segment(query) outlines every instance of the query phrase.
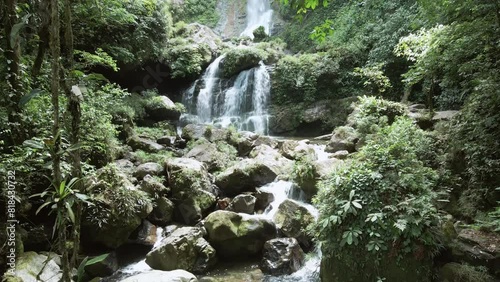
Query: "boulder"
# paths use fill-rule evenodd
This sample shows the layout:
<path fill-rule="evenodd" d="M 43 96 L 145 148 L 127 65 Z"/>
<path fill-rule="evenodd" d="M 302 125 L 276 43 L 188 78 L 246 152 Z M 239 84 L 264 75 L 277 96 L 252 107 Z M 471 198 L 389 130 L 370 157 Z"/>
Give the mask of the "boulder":
<path fill-rule="evenodd" d="M 139 180 L 143 179 L 148 174 L 152 176 L 159 176 L 163 174 L 163 168 L 160 164 L 152 162 L 148 162 L 140 165 L 137 167 L 133 175 Z"/>
<path fill-rule="evenodd" d="M 274 225 L 271 221 L 261 218 L 228 211 L 219 210 L 212 213 L 204 220 L 204 226 L 207 230 L 208 240 L 212 246 L 216 249 L 218 256 L 224 258 L 245 257 L 259 254 L 262 250 L 264 243 L 269 240 L 276 237 L 276 230 Z"/>
<path fill-rule="evenodd" d="M 201 228 L 195 227 L 183 227 L 177 229 L 160 242 L 161 243 L 146 255 L 146 262 L 151 268 L 165 271 L 179 269 L 183 269 L 199 273 L 204 273 L 216 264 L 216 252 L 203 237 L 203 232 Z"/>
<path fill-rule="evenodd" d="M 197 223 L 205 215 L 209 208 L 213 207 L 216 201 L 216 191 L 212 185 L 211 181 L 205 166 L 200 162 L 192 159 L 184 158 L 174 158 L 166 161 L 165 165 L 169 178 L 169 182 L 172 192 L 172 197 L 176 206 L 175 216 L 179 221 L 189 225 Z"/>
<path fill-rule="evenodd" d="M 189 38 L 195 43 L 199 45 L 203 45 L 207 46 L 210 50 L 212 54 L 216 54 L 222 42 L 220 38 L 210 27 L 196 23 L 192 23 L 187 25 L 186 29 L 189 30 Z"/>
<path fill-rule="evenodd" d="M 290 175 L 293 170 L 293 166 L 294 162 L 284 157 L 275 149 L 265 144 L 262 144 L 257 146 L 250 152 L 249 156 L 270 168 L 276 175 L 284 176 L 286 177 Z"/>
<path fill-rule="evenodd" d="M 188 158 L 192 158 L 203 163 L 207 165 L 208 170 L 212 172 L 213 171 L 219 170 L 227 166 L 228 162 L 234 156 L 230 156 L 223 152 L 219 151 L 217 145 L 213 143 L 203 143 L 192 148 L 184 157 Z"/>
<path fill-rule="evenodd" d="M 156 179 L 150 175 L 146 175 L 143 179 L 139 184 L 138 186 L 140 190 L 145 192 L 146 193 L 152 198 L 157 198 L 161 196 L 165 195 L 169 193 L 170 189 L 166 187 L 160 182 Z"/>
<path fill-rule="evenodd" d="M 237 148 L 238 154 L 241 157 L 246 157 L 254 147 L 254 141 L 260 136 L 252 132 L 244 131 L 243 132 L 239 132 L 239 136 L 236 138 L 230 138 L 229 143 L 234 146 Z"/>
<path fill-rule="evenodd" d="M 334 153 L 338 151 L 345 150 L 350 153 L 355 151 L 355 147 L 358 137 L 355 129 L 351 127 L 346 126 L 342 126 L 335 129 L 334 133 L 332 137 L 326 147 L 325 151 L 330 153 Z"/>
<path fill-rule="evenodd" d="M 349 157 L 349 152 L 346 150 L 341 150 L 336 152 L 331 155 L 331 158 L 340 159 L 338 160 L 343 160 L 347 159 L 348 155 Z"/>
<path fill-rule="evenodd" d="M 134 165 L 130 160 L 126 159 L 118 159 L 120 160 L 116 160 L 114 163 L 119 170 L 127 174 L 132 174 L 135 170 L 134 171 L 135 166 Z"/>
<path fill-rule="evenodd" d="M 265 191 L 258 189 L 256 189 L 255 198 L 256 196 L 255 210 L 258 211 L 265 211 L 265 209 L 275 200 L 274 196 L 275 195 L 270 192 Z"/>
<path fill-rule="evenodd" d="M 182 133 L 182 138 L 188 141 L 195 140 L 202 138 L 204 138 L 211 142 L 224 141 L 228 140 L 229 132 L 227 129 L 216 128 L 211 125 L 195 124 L 188 124 L 183 128 Z"/>
<path fill-rule="evenodd" d="M 279 143 L 274 139 L 268 136 L 263 136 L 259 135 L 252 143 L 252 147 L 256 147 L 262 145 L 266 145 L 274 149 L 276 149 L 277 148 Z"/>
<path fill-rule="evenodd" d="M 143 220 L 142 224 L 130 235 L 129 239 L 129 243 L 137 244 L 146 246 L 151 247 L 153 247 L 157 239 L 157 227 L 147 220 Z M 98 276 L 100 275 L 95 275 Z"/>
<path fill-rule="evenodd" d="M 163 196 L 155 200 L 155 205 L 152 212 L 148 217 L 149 220 L 155 224 L 162 226 L 164 226 L 172 221 L 175 206 L 173 202 L 167 198 Z"/>
<path fill-rule="evenodd" d="M 53 253 L 45 254 L 38 254 L 34 252 L 26 252 L 21 254 L 17 257 L 15 277 L 10 276 L 12 280 L 7 281 L 34 282 L 41 281 L 46 282 L 57 282 L 61 280 L 62 276 L 60 265 L 60 259 L 58 255 Z"/>
<path fill-rule="evenodd" d="M 95 257 L 88 260 L 84 267 L 85 273 L 91 277 L 104 277 L 112 275 L 116 271 L 118 270 L 118 261 L 115 252 L 110 253 L 106 254 Z"/>
<path fill-rule="evenodd" d="M 274 221 L 278 229 L 281 233 L 287 237 L 291 237 L 297 239 L 301 245 L 306 251 L 309 250 L 312 245 L 312 237 L 307 234 L 306 230 L 307 226 L 314 222 L 314 217 L 307 208 L 292 200 L 287 199 L 279 205 L 278 210 L 274 217 Z"/>
<path fill-rule="evenodd" d="M 141 150 L 150 153 L 156 153 L 164 149 L 164 146 L 161 145 L 149 139 L 141 137 L 134 135 L 128 141 L 128 145 L 134 150 Z"/>
<path fill-rule="evenodd" d="M 175 103 L 165 96 L 155 96 L 157 97 L 152 97 L 148 103 L 146 103 L 145 110 L 148 117 L 152 120 L 156 122 L 165 121 L 177 121 L 180 117 L 182 113 L 180 109 L 175 105 Z"/>
<path fill-rule="evenodd" d="M 259 62 L 266 59 L 267 55 L 264 51 L 256 48 L 244 46 L 239 46 L 239 47 L 231 49 L 225 56 L 221 62 L 220 67 L 224 78 L 230 78 L 236 75 L 242 71 L 250 69 L 259 65 Z"/>
<path fill-rule="evenodd" d="M 255 209 L 256 197 L 247 194 L 243 194 L 235 197 L 231 202 L 227 210 L 239 213 L 253 214 Z"/>
<path fill-rule="evenodd" d="M 262 186 L 271 182 L 276 178 L 277 174 L 268 166 L 258 161 L 250 159 L 246 159 L 230 167 L 218 175 L 215 180 L 215 184 L 228 196 L 234 196 L 243 192 L 254 191 L 256 187 Z"/>
<path fill-rule="evenodd" d="M 198 282 L 196 276 L 184 270 L 163 271 L 157 270 L 153 270 L 151 271 L 143 272 L 121 280 L 121 282 L 137 282 L 141 281 L 160 282 Z"/>
<path fill-rule="evenodd" d="M 162 136 L 156 140 L 157 143 L 164 146 L 170 146 L 174 144 L 173 140 L 175 140 L 175 137 L 169 136 Z"/>
<path fill-rule="evenodd" d="M 265 244 L 263 251 L 263 258 L 261 262 L 260 267 L 265 274 L 278 275 L 290 274 L 296 271 L 302 267 L 304 263 L 305 255 L 298 242 L 295 238 L 278 238 L 267 241 Z"/>
<path fill-rule="evenodd" d="M 283 142 L 283 143 L 279 151 L 282 155 L 289 159 L 293 160 L 297 160 L 302 158 L 306 158 L 312 160 L 316 160 L 317 156 L 313 146 L 309 145 L 307 140 L 298 141 L 292 140 L 287 140 Z"/>
<path fill-rule="evenodd" d="M 328 176 L 334 172 L 338 167 L 344 163 L 342 160 L 334 158 L 330 158 L 330 159 L 318 161 L 314 162 L 315 171 L 316 171 L 318 177 L 320 178 L 324 178 Z"/>

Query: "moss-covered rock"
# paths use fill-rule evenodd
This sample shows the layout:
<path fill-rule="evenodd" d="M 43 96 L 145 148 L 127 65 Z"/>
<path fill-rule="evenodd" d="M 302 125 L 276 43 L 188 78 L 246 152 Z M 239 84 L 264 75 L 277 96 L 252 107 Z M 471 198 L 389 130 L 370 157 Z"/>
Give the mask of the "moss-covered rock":
<path fill-rule="evenodd" d="M 209 208 L 215 204 L 216 198 L 216 194 L 205 166 L 200 162 L 192 159 L 184 158 L 175 158 L 166 161 L 165 165 L 168 175 L 168 179 L 174 201 L 176 205 L 175 217 L 179 221 L 189 225 L 194 224 L 203 218 Z"/>
<path fill-rule="evenodd" d="M 263 50 L 251 47 L 241 46 L 232 49 L 226 53 L 224 58 L 221 62 L 222 75 L 226 78 L 230 78 L 244 70 L 250 69 L 259 65 L 259 62 L 266 59 L 267 55 Z"/>
<path fill-rule="evenodd" d="M 230 167 L 218 175 L 216 176 L 215 183 L 227 196 L 235 196 L 243 192 L 254 191 L 256 187 L 262 186 L 271 182 L 276 178 L 277 174 L 268 166 L 259 161 L 250 159 L 246 159 Z"/>
<path fill-rule="evenodd" d="M 266 219 L 247 216 L 233 212 L 220 210 L 210 214 L 203 222 L 208 234 L 208 240 L 217 251 L 218 255 L 223 258 L 244 257 L 255 255 L 260 253 L 265 242 L 276 236 L 276 230 L 274 224 Z"/>
<path fill-rule="evenodd" d="M 60 259 L 58 255 L 53 253 L 43 254 L 38 254 L 34 252 L 25 252 L 18 257 L 17 259 L 15 276 L 5 275 L 6 281 L 13 282 L 43 281 L 46 282 L 58 282 L 62 277 L 60 266 Z"/>
<path fill-rule="evenodd" d="M 182 109 L 178 106 L 166 96 L 154 96 L 145 101 L 145 111 L 148 117 L 149 118 L 156 122 L 163 121 L 177 121 L 180 117 L 182 113 Z"/>
<path fill-rule="evenodd" d="M 307 250 L 311 249 L 312 243 L 312 235 L 309 235 L 306 230 L 309 225 L 315 221 L 314 216 L 303 206 L 292 200 L 286 200 L 280 204 L 277 212 L 274 217 L 274 221 L 278 229 L 283 235 L 287 237 L 291 237 L 297 239 L 302 246 Z"/>

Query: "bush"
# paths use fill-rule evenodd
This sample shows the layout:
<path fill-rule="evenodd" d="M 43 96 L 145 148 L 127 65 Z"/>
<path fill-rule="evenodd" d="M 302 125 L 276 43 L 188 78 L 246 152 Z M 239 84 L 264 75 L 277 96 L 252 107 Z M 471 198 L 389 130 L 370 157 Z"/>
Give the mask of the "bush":
<path fill-rule="evenodd" d="M 268 36 L 268 35 L 265 30 L 264 26 L 260 26 L 254 30 L 253 33 L 254 38 L 254 42 L 260 42 L 265 40 Z"/>
<path fill-rule="evenodd" d="M 437 250 L 439 239 L 435 234 L 434 230 L 438 222 L 438 215 L 433 203 L 436 199 L 435 186 L 438 175 L 433 169 L 426 167 L 420 157 L 421 146 L 429 143 L 428 136 L 407 118 L 397 118 L 392 125 L 383 127 L 360 151 L 353 159 L 333 175 L 321 183 L 319 192 L 314 201 L 318 206 L 320 214 L 317 227 L 317 237 L 322 242 L 323 254 L 327 260 L 341 261 L 343 266 L 336 275 L 346 278 L 357 277 L 365 281 L 393 274 L 386 274 L 387 266 L 410 260 L 416 263 L 422 269 L 407 269 L 406 274 L 411 276 L 419 273 L 428 279 L 429 268 L 425 268 L 430 258 Z"/>
<path fill-rule="evenodd" d="M 201 24 L 206 25 L 212 28 L 215 27 L 219 20 L 220 16 L 217 11 L 217 0 L 187 0 L 180 2 L 174 2 L 171 7 L 173 16 L 175 21 L 182 21 L 190 23 L 196 22 Z"/>

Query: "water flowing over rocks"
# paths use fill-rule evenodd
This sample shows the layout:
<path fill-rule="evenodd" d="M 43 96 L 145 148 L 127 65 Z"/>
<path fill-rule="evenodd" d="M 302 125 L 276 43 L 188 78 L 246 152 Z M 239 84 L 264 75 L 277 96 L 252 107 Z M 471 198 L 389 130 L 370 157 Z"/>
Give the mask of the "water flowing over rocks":
<path fill-rule="evenodd" d="M 120 281 L 123 282 L 154 281 L 155 282 L 197 282 L 198 280 L 195 275 L 183 270 L 164 271 L 154 270 L 135 275 Z"/>
<path fill-rule="evenodd" d="M 290 274 L 298 270 L 303 266 L 305 255 L 298 242 L 295 238 L 277 238 L 268 241 L 265 243 L 263 253 L 263 258 L 261 262 L 261 269 L 266 273 L 276 275 Z"/>

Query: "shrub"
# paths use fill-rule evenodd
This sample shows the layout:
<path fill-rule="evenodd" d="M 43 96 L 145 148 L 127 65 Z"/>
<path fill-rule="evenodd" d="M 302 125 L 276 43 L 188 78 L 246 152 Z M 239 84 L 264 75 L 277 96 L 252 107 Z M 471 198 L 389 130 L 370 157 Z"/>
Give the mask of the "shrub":
<path fill-rule="evenodd" d="M 254 42 L 260 42 L 265 40 L 268 36 L 268 35 L 265 30 L 264 26 L 260 26 L 254 30 L 253 33 L 254 38 Z"/>
<path fill-rule="evenodd" d="M 386 266 L 408 260 L 421 261 L 424 266 L 437 249 L 439 240 L 434 231 L 438 221 L 437 211 L 433 204 L 436 199 L 436 194 L 433 190 L 438 176 L 435 170 L 425 166 L 419 155 L 421 145 L 429 143 L 428 136 L 407 118 L 397 118 L 392 125 L 383 127 L 346 165 L 321 183 L 319 192 L 314 201 L 318 206 L 320 214 L 317 227 L 317 237 L 322 243 L 323 255 L 336 261 L 341 261 L 344 266 L 351 269 L 341 269 L 343 277 L 362 275 L 365 281 L 386 275 Z M 428 278 L 429 269 L 425 267 L 417 271 Z M 413 275 L 417 269 L 407 269 L 407 275 Z"/>

